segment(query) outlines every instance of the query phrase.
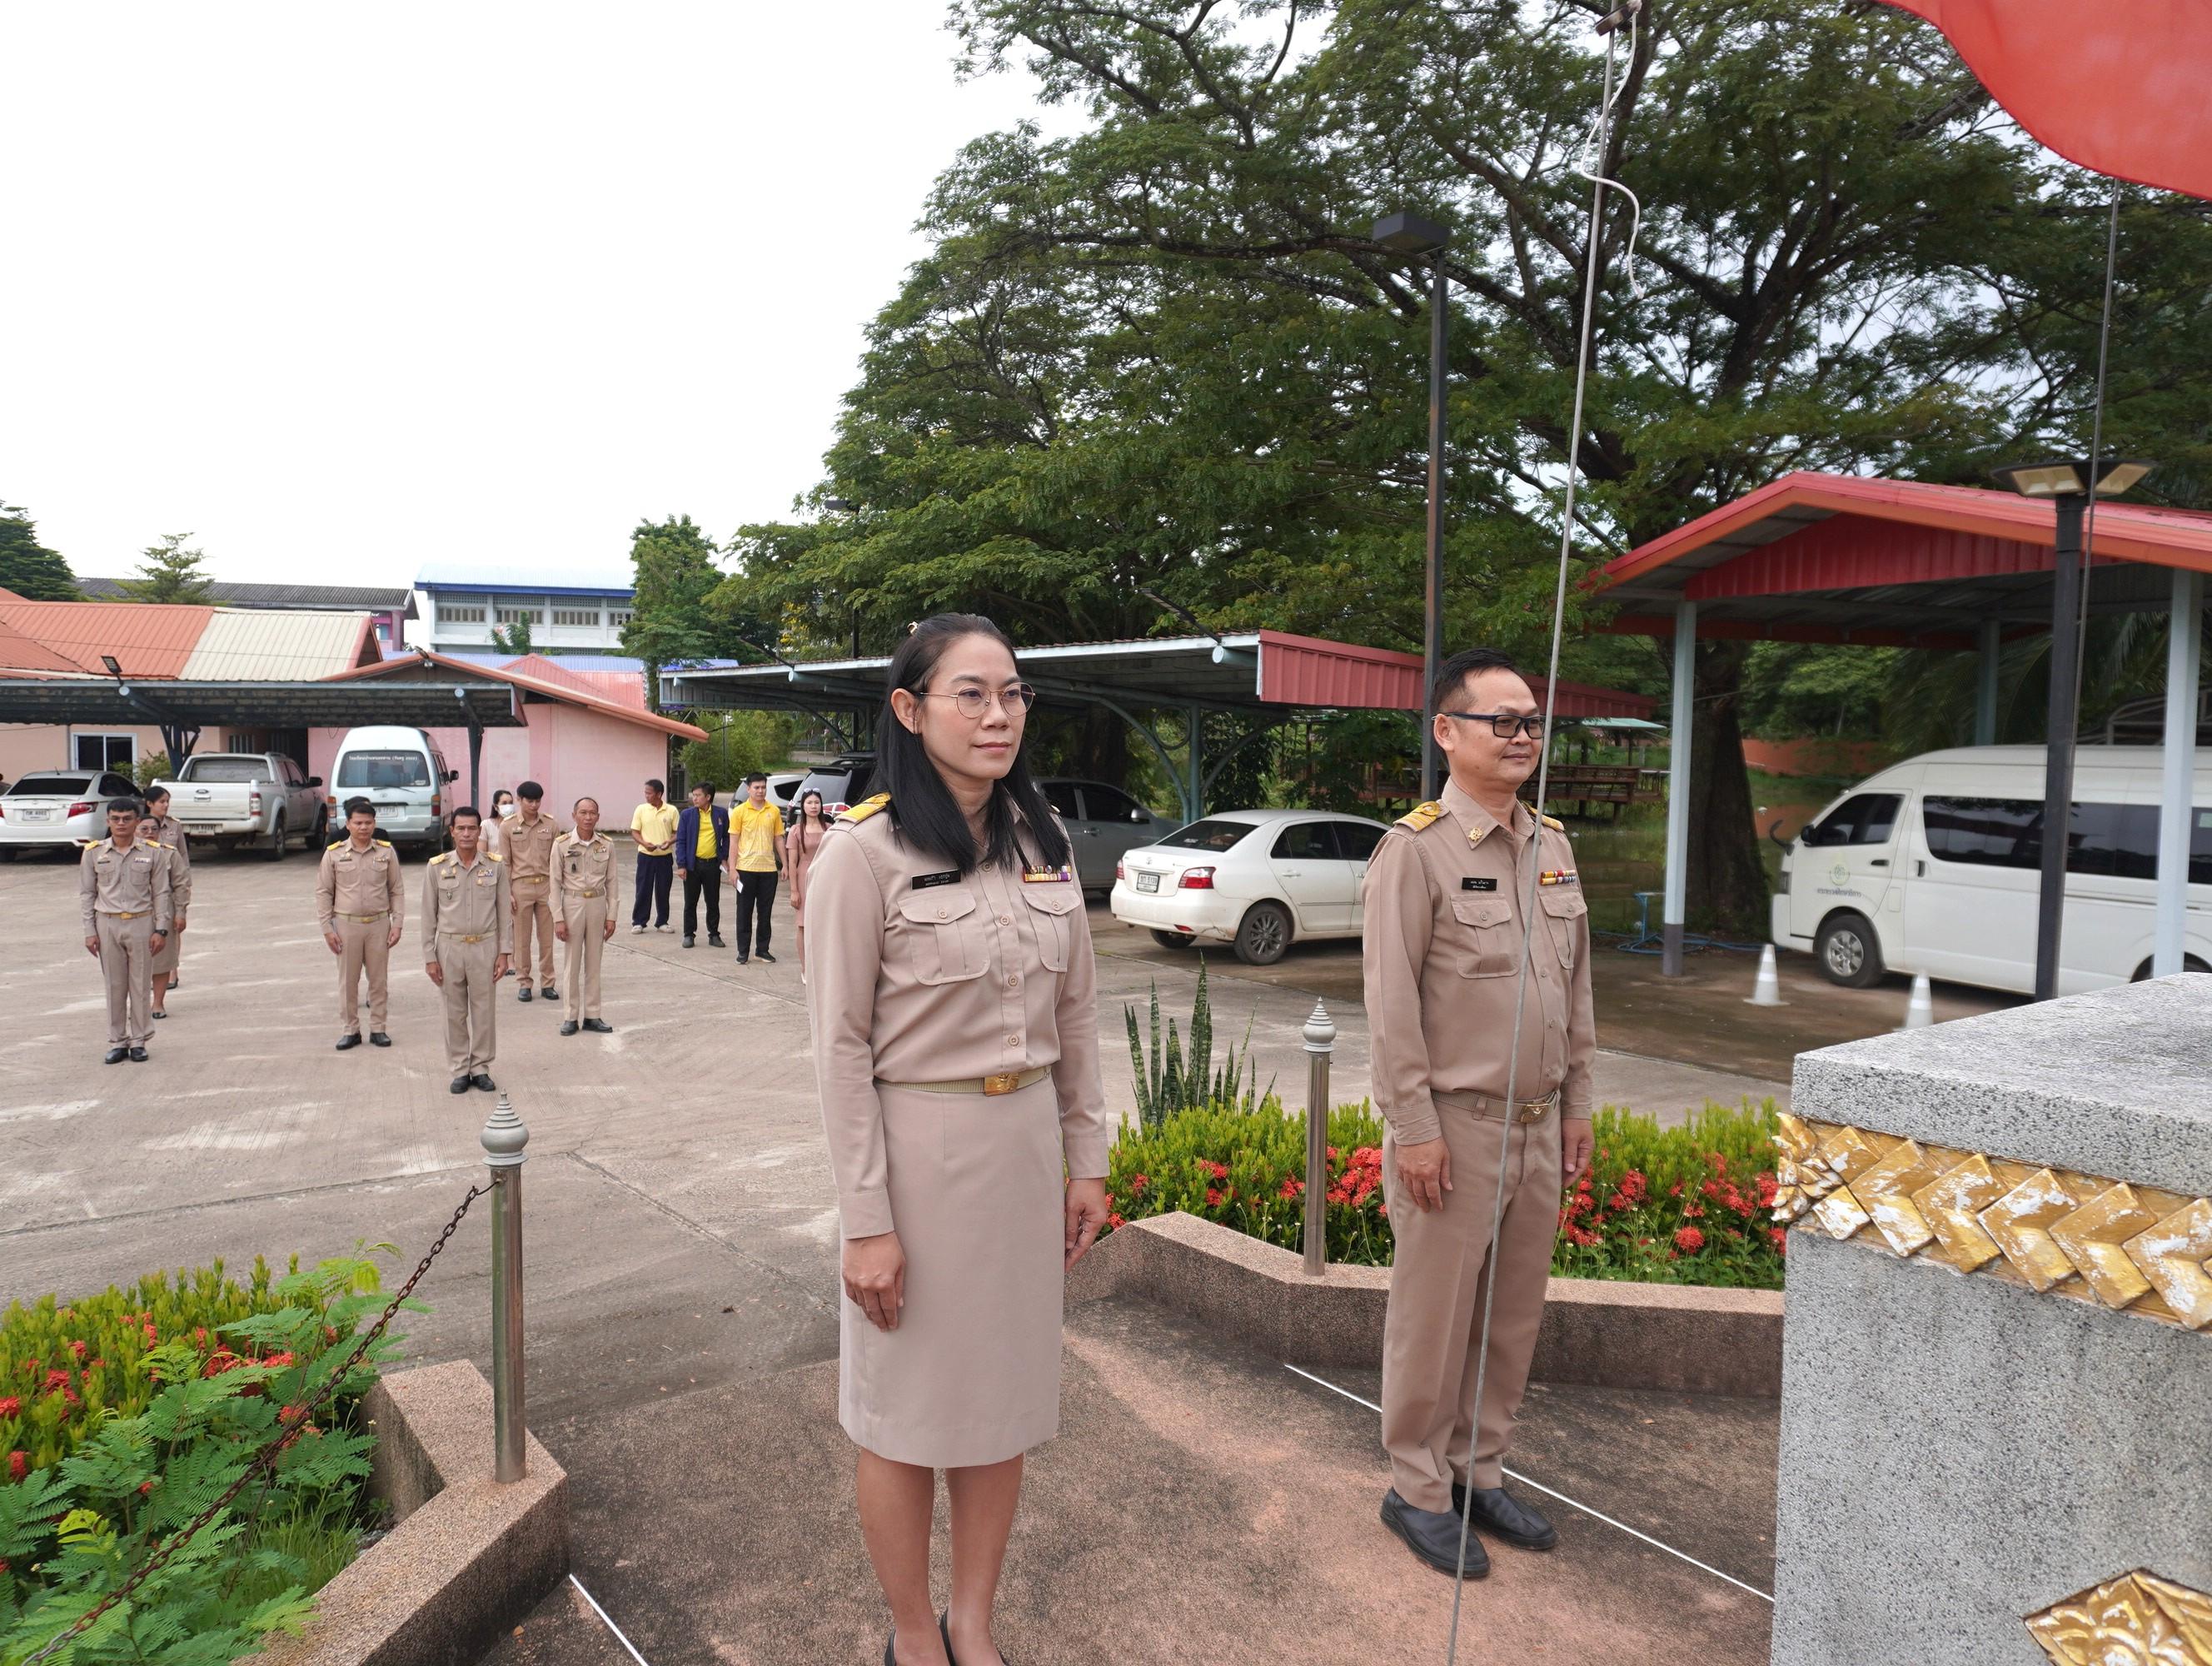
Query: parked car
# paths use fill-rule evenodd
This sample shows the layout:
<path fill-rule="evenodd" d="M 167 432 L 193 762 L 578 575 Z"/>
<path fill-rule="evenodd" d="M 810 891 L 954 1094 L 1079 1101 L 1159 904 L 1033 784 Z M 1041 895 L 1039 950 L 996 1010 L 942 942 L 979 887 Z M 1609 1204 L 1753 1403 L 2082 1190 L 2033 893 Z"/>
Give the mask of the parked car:
<path fill-rule="evenodd" d="M 301 838 L 311 850 L 320 842 L 327 824 L 319 777 L 307 776 L 293 759 L 280 754 L 209 753 L 190 756 L 173 778 L 160 782 L 172 795 L 171 813 L 189 836 L 231 849 L 262 844 L 270 860 L 281 860 L 292 839 Z"/>
<path fill-rule="evenodd" d="M 33 771 L 9 783 L 0 795 L 0 859 L 12 860 L 20 852 L 69 850 L 106 836 L 106 809 L 110 803 L 137 795 L 131 780 L 118 772 L 93 770 Z"/>
<path fill-rule="evenodd" d="M 826 813 L 834 818 L 853 804 L 863 801 L 872 793 L 875 757 L 872 751 L 842 754 L 828 765 L 817 766 L 805 773 L 790 801 L 793 808 L 806 791 L 821 792 Z"/>
<path fill-rule="evenodd" d="M 1771 936 L 1778 945 L 1810 951 L 1831 982 L 1869 988 L 1890 970 L 2021 993 L 2033 991 L 2043 836 L 2045 756 L 2041 746 L 1988 746 L 1927 753 L 1875 774 L 1830 806 L 1786 848 L 1780 889 L 1771 900 Z M 2059 994 L 2075 993 L 2148 976 L 2153 949 L 2162 761 L 2160 748 L 2093 745 L 2077 751 L 2060 946 Z M 2185 939 L 2186 970 L 2212 970 L 2212 748 L 2196 752 Z"/>
<path fill-rule="evenodd" d="M 367 797 L 376 807 L 379 835 L 398 847 L 408 844 L 428 854 L 442 849 L 445 839 L 446 787 L 458 778 L 429 735 L 421 729 L 393 726 L 368 726 L 352 729 L 341 739 L 324 806 L 331 826 L 343 826 L 343 801 L 355 796 Z"/>
<path fill-rule="evenodd" d="M 1115 882 L 1118 865 L 1128 850 L 1157 842 L 1174 830 L 1175 823 L 1144 806 L 1122 790 L 1096 781 L 1057 777 L 1042 779 L 1037 783 L 1053 810 L 1061 818 L 1073 846 L 1079 884 L 1087 891 L 1108 891 Z"/>
<path fill-rule="evenodd" d="M 769 800 L 778 807 L 788 824 L 797 809 L 800 789 L 807 776 L 806 771 L 773 772 L 768 775 L 767 788 Z"/>
<path fill-rule="evenodd" d="M 1245 964 L 1265 966 L 1279 960 L 1292 940 L 1359 937 L 1363 923 L 1363 885 L 1368 862 L 1386 830 L 1380 823 L 1352 815 L 1295 810 L 1237 810 L 1210 814 L 1124 856 L 1109 903 L 1115 919 L 1147 930 L 1164 947 L 1188 947 L 1204 940 L 1227 942 Z"/>

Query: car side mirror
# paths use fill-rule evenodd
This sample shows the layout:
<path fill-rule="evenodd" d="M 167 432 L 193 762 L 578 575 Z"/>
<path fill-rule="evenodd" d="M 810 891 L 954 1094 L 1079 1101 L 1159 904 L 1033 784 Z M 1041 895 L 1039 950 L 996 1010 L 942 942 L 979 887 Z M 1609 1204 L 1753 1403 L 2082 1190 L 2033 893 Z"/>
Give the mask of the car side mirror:
<path fill-rule="evenodd" d="M 320 787 L 325 784 L 322 776 L 311 776 L 307 779 L 305 785 L 309 787 Z"/>
<path fill-rule="evenodd" d="M 459 777 L 459 771 L 455 769 L 447 769 L 443 775 L 443 779 L 446 783 L 451 783 L 457 781 Z"/>
<path fill-rule="evenodd" d="M 1144 824 L 1149 821 L 1149 813 L 1140 808 L 1132 812 L 1128 819 L 1134 824 Z"/>

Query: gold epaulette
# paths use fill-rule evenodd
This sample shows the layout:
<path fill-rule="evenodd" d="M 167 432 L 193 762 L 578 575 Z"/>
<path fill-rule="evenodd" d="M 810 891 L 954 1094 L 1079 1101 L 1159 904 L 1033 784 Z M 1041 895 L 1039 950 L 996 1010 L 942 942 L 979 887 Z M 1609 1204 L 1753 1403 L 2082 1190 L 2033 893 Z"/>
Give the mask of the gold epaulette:
<path fill-rule="evenodd" d="M 504 857 L 501 854 L 488 852 L 483 853 L 491 861 L 496 863 L 504 863 Z"/>
<path fill-rule="evenodd" d="M 890 793 L 879 793 L 848 808 L 840 816 L 839 820 L 850 824 L 858 824 L 889 806 L 890 800 Z"/>
<path fill-rule="evenodd" d="M 372 843 L 375 846 L 380 846 L 386 848 L 392 848 L 390 842 L 385 840 L 373 838 Z"/>
<path fill-rule="evenodd" d="M 1423 830 L 1433 824 L 1445 813 L 1443 806 L 1438 801 L 1429 801 L 1418 806 L 1411 812 L 1398 819 L 1397 824 L 1406 826 L 1416 832 Z"/>
<path fill-rule="evenodd" d="M 453 860 L 453 853 L 447 852 L 430 858 L 428 866 L 436 866 L 443 864 Z"/>
<path fill-rule="evenodd" d="M 1550 816 L 1547 815 L 1540 818 L 1541 822 L 1544 826 L 1552 830 L 1565 832 L 1565 829 L 1562 822 Z"/>
<path fill-rule="evenodd" d="M 346 838 L 342 838 L 331 842 L 326 847 L 326 850 L 334 850 L 350 842 Z"/>

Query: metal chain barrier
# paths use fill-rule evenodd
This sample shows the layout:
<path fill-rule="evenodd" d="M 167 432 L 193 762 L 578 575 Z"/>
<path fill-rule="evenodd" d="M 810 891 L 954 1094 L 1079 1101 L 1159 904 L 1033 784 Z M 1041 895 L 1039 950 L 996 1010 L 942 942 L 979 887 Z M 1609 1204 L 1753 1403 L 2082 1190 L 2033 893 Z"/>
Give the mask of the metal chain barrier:
<path fill-rule="evenodd" d="M 330 1399 L 376 1342 L 459 1227 L 475 1200 L 495 1189 L 493 1185 L 472 1186 L 417 1267 L 337 1369 L 278 1432 L 221 1496 L 152 1554 L 118 1589 L 26 1658 L 22 1666 L 39 1666 L 70 1642 L 82 1636 L 102 1616 L 130 1596 L 144 1581 L 166 1565 L 176 1552 L 229 1506 L 240 1493 L 259 1476 L 272 1475 L 276 1460 Z"/>

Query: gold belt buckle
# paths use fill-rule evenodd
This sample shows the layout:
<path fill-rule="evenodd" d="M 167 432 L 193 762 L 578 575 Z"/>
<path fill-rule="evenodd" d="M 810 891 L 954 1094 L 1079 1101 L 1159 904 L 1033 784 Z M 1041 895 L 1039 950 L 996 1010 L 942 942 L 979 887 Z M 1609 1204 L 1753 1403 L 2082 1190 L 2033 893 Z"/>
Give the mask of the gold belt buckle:
<path fill-rule="evenodd" d="M 597 889 L 592 890 L 580 890 L 573 894 L 586 899 L 597 898 L 600 893 Z"/>
<path fill-rule="evenodd" d="M 113 916 L 124 920 L 130 920 L 143 916 L 148 911 L 119 911 Z"/>
<path fill-rule="evenodd" d="M 1000 1096 L 1018 1091 L 1020 1072 L 988 1075 L 982 1079 L 982 1092 L 988 1096 Z"/>
<path fill-rule="evenodd" d="M 382 917 L 380 915 L 370 914 L 356 914 L 347 917 L 359 923 L 372 923 L 376 920 Z"/>
<path fill-rule="evenodd" d="M 1520 1109 L 1518 1118 L 1522 1122 L 1531 1123 L 1540 1121 L 1549 1113 L 1553 1101 L 1547 1096 L 1545 1099 L 1523 1103 Z"/>
<path fill-rule="evenodd" d="M 481 933 L 471 935 L 463 935 L 459 938 L 459 941 L 468 944 L 475 944 L 484 940 L 488 933 Z"/>

